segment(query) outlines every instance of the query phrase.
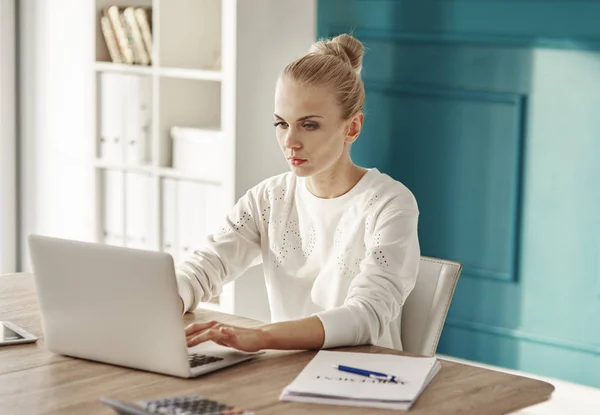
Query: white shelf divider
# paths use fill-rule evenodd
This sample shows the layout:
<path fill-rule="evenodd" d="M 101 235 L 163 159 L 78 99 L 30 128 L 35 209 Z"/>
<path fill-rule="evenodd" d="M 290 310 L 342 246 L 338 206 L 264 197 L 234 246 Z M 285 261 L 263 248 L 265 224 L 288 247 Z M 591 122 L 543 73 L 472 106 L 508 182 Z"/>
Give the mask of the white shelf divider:
<path fill-rule="evenodd" d="M 156 170 L 151 164 L 143 165 L 123 164 L 107 161 L 100 159 L 96 159 L 94 162 L 95 167 L 102 169 L 125 171 L 146 174 L 150 175 L 154 174 Z"/>
<path fill-rule="evenodd" d="M 95 68 L 96 72 L 109 72 L 130 74 L 141 75 L 152 75 L 156 69 L 152 66 L 132 65 L 98 61 L 95 64 Z"/>
<path fill-rule="evenodd" d="M 183 180 L 190 181 L 202 184 L 217 186 L 221 186 L 223 182 L 212 180 L 206 179 L 200 176 L 194 174 L 190 172 L 183 171 L 179 171 L 175 169 L 168 167 L 162 167 L 158 169 L 158 174 L 162 177 L 174 179 L 179 180 Z"/>
<path fill-rule="evenodd" d="M 170 78 L 185 79 L 195 80 L 214 81 L 222 81 L 223 77 L 220 71 L 197 69 L 173 68 L 158 68 L 158 75 L 162 77 Z"/>

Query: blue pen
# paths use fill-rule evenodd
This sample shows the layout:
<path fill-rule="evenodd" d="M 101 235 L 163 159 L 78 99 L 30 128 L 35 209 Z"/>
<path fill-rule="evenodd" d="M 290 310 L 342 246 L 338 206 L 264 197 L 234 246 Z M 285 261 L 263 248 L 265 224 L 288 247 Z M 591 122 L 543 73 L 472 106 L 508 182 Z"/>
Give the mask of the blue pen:
<path fill-rule="evenodd" d="M 399 379 L 395 376 L 391 375 L 388 375 L 384 373 L 367 370 L 341 365 L 333 365 L 333 367 L 341 371 L 355 374 L 375 379 L 383 380 L 392 382 L 404 384 L 404 382 Z"/>

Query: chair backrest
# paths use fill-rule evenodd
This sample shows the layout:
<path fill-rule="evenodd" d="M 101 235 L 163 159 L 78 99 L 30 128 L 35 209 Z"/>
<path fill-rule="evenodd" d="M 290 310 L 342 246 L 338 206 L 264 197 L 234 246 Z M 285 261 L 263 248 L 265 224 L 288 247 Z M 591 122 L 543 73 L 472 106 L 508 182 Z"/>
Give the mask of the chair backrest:
<path fill-rule="evenodd" d="M 402 309 L 401 334 L 403 350 L 421 355 L 430 356 L 435 355 L 440 336 L 462 267 L 460 263 L 435 258 L 421 257 L 419 270 L 415 287 L 408 297 Z"/>

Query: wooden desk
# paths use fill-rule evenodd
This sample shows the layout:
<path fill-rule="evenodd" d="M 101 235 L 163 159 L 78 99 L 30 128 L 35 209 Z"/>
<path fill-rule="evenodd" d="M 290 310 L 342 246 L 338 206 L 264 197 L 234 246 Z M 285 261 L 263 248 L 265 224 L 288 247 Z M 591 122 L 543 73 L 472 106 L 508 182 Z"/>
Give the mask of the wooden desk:
<path fill-rule="evenodd" d="M 191 380 L 182 379 L 55 355 L 45 349 L 32 275 L 26 274 L 0 275 L 0 320 L 13 322 L 40 337 L 36 344 L 0 347 L 0 414 L 60 414 L 115 415 L 113 411 L 99 402 L 99 397 L 104 396 L 129 401 L 187 394 L 197 394 L 254 411 L 258 414 L 382 414 L 399 412 L 372 409 L 305 404 L 277 401 L 282 389 L 291 382 L 317 352 L 269 352 L 257 359 Z M 446 361 L 442 361 L 442 369 L 409 412 L 415 415 L 434 414 L 439 415 L 462 414 L 504 414 L 548 399 L 555 387 L 545 382 Z M 187 322 L 215 319 L 246 326 L 259 325 L 256 321 L 214 312 L 201 311 L 185 316 Z M 399 351 L 372 346 L 340 349 L 359 352 L 403 354 Z"/>

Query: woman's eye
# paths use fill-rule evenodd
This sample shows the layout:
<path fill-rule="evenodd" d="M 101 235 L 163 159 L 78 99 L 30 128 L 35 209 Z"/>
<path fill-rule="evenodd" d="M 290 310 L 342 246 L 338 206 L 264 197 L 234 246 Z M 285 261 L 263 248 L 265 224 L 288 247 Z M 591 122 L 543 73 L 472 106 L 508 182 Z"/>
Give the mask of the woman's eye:
<path fill-rule="evenodd" d="M 285 128 L 287 127 L 287 123 L 286 123 L 282 121 L 278 121 L 274 123 L 275 128 L 276 127 L 280 127 Z"/>
<path fill-rule="evenodd" d="M 306 129 L 309 130 L 314 130 L 318 128 L 318 125 L 314 123 L 306 123 L 302 126 Z"/>

